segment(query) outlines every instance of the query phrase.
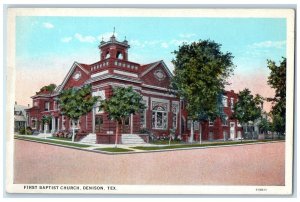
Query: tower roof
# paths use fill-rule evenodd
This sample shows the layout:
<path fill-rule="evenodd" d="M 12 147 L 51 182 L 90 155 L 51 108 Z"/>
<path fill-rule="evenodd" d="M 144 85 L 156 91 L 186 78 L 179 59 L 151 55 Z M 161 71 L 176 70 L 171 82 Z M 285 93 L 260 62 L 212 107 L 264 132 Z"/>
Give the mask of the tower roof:
<path fill-rule="evenodd" d="M 122 46 L 126 48 L 130 48 L 130 45 L 128 45 L 128 42 L 125 37 L 125 40 L 122 42 L 117 40 L 114 34 L 113 32 L 113 34 L 108 41 L 104 41 L 102 37 L 102 42 L 101 40 L 99 47 L 98 45 L 99 49 L 100 49 L 105 46 L 110 45 L 116 44 Z"/>

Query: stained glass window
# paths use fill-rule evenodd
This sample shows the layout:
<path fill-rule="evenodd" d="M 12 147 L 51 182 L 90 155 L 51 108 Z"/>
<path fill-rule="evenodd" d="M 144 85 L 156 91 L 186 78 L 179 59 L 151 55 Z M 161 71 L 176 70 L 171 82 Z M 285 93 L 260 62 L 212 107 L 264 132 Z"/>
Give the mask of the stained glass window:
<path fill-rule="evenodd" d="M 165 103 L 153 102 L 152 105 L 152 128 L 157 129 L 167 129 L 168 123 L 167 108 L 167 104 Z"/>

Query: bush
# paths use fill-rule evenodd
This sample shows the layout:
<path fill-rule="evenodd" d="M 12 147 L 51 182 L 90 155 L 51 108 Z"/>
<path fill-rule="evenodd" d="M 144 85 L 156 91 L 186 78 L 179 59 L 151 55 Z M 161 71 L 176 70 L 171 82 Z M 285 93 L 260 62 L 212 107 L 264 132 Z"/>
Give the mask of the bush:
<path fill-rule="evenodd" d="M 141 128 L 143 129 L 140 129 L 139 133 L 142 134 L 151 134 L 150 130 L 146 128 Z"/>
<path fill-rule="evenodd" d="M 26 127 L 26 129 L 23 127 L 19 129 L 19 133 L 23 135 L 27 134 L 28 135 L 32 135 L 33 133 L 32 128 L 30 127 Z"/>
<path fill-rule="evenodd" d="M 22 127 L 19 129 L 19 133 L 23 135 L 25 134 L 25 129 L 26 128 Z"/>
<path fill-rule="evenodd" d="M 53 137 L 62 138 L 71 138 L 72 136 L 72 134 L 71 134 L 67 131 L 60 130 L 62 131 L 58 131 L 52 134 Z"/>

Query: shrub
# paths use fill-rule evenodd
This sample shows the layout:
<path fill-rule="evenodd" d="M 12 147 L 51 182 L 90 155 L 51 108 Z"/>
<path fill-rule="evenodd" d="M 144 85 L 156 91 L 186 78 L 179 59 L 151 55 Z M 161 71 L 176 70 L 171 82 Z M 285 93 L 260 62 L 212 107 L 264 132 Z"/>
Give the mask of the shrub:
<path fill-rule="evenodd" d="M 26 128 L 22 127 L 19 129 L 19 133 L 23 135 L 24 133 L 25 135 L 25 129 Z"/>
<path fill-rule="evenodd" d="M 139 133 L 142 134 L 151 134 L 150 130 L 146 128 L 141 128 L 143 129 L 140 129 Z"/>
<path fill-rule="evenodd" d="M 26 129 L 23 127 L 19 129 L 19 133 L 23 135 L 27 134 L 28 135 L 32 135 L 33 133 L 33 131 L 31 127 L 26 127 Z"/>

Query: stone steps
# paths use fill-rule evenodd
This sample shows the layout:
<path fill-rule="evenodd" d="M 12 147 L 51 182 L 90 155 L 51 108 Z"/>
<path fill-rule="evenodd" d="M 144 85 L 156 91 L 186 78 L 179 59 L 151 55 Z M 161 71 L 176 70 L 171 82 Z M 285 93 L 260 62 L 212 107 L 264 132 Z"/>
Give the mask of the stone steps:
<path fill-rule="evenodd" d="M 79 141 L 80 143 L 95 144 L 96 144 L 97 139 L 96 134 L 93 134 L 91 133 L 89 134 L 83 138 Z"/>
<path fill-rule="evenodd" d="M 135 134 L 122 134 L 121 140 L 122 144 L 145 144 L 145 142 L 142 138 Z"/>

